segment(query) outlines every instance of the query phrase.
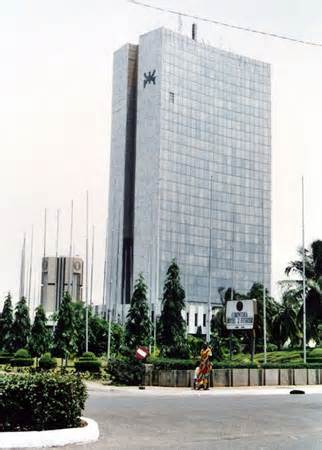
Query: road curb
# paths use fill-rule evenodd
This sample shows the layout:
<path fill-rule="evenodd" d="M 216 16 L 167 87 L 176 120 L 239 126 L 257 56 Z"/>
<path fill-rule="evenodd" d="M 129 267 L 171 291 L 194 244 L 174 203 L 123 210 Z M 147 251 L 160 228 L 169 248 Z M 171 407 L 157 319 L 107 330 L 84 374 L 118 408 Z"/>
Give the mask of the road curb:
<path fill-rule="evenodd" d="M 87 423 L 85 427 L 54 430 L 40 431 L 12 432 L 0 432 L 0 448 L 4 448 L 8 449 L 13 448 L 27 448 L 38 447 L 40 448 L 58 446 L 63 446 L 73 444 L 86 444 L 97 441 L 99 437 L 99 430 L 97 422 L 88 418 L 82 417 L 81 419 Z"/>

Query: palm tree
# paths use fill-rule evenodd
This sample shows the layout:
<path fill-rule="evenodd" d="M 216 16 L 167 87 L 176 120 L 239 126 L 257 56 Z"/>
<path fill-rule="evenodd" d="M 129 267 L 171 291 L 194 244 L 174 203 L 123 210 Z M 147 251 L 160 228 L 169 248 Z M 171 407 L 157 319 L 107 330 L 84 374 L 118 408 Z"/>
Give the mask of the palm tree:
<path fill-rule="evenodd" d="M 270 327 L 271 331 L 271 341 L 276 344 L 279 350 L 289 339 L 292 347 L 299 346 L 302 336 L 298 323 L 298 317 L 299 305 L 297 297 L 294 297 L 292 290 L 289 289 L 283 293 L 282 304 L 278 306 L 278 310 L 272 319 Z"/>
<path fill-rule="evenodd" d="M 305 255 L 305 273 L 307 282 L 306 295 L 307 334 L 307 340 L 313 339 L 318 343 L 320 339 L 318 329 L 319 324 L 322 322 L 322 241 L 317 240 L 311 243 L 310 249 L 304 249 Z M 299 279 L 294 280 L 293 296 L 298 299 L 301 297 L 303 278 L 303 247 L 298 250 L 298 255 L 302 257 L 300 260 L 291 261 L 285 271 L 286 275 L 294 274 L 299 275 Z M 301 306 L 298 311 L 298 323 L 302 323 L 303 310 L 303 306 Z"/>

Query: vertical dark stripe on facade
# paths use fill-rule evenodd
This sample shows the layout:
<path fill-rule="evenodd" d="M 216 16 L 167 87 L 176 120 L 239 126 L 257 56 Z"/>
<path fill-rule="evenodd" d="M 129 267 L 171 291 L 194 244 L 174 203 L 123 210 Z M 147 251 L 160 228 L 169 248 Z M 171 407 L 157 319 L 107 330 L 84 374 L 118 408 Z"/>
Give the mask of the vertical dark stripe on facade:
<path fill-rule="evenodd" d="M 123 221 L 122 258 L 122 303 L 129 303 L 132 289 L 133 263 L 133 245 L 134 223 L 134 207 L 135 185 L 136 138 L 137 95 L 137 81 L 138 59 L 138 47 L 133 45 L 129 45 L 128 60 L 127 112 L 126 131 L 125 169 L 124 177 L 124 197 L 123 201 L 124 209 Z"/>

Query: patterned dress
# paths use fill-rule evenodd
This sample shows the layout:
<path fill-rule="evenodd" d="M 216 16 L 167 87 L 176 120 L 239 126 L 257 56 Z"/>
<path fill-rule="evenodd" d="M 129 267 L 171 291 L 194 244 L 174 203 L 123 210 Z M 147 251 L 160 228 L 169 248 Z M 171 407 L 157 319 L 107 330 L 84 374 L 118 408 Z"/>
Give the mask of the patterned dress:
<path fill-rule="evenodd" d="M 196 386 L 199 390 L 201 388 L 208 389 L 209 387 L 209 375 L 212 369 L 212 365 L 210 361 L 210 357 L 212 356 L 212 352 L 210 348 L 208 346 L 207 349 L 203 350 L 202 348 L 200 355 L 200 362 Z"/>

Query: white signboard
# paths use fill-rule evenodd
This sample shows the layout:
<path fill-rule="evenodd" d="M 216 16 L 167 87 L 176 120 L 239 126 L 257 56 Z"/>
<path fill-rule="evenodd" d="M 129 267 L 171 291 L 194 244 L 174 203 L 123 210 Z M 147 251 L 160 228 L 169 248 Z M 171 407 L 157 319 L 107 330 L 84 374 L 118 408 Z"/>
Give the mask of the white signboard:
<path fill-rule="evenodd" d="M 228 330 L 248 329 L 252 329 L 254 325 L 254 318 L 256 306 L 256 300 L 233 300 L 231 301 L 227 301 L 226 306 L 226 326 Z"/>

